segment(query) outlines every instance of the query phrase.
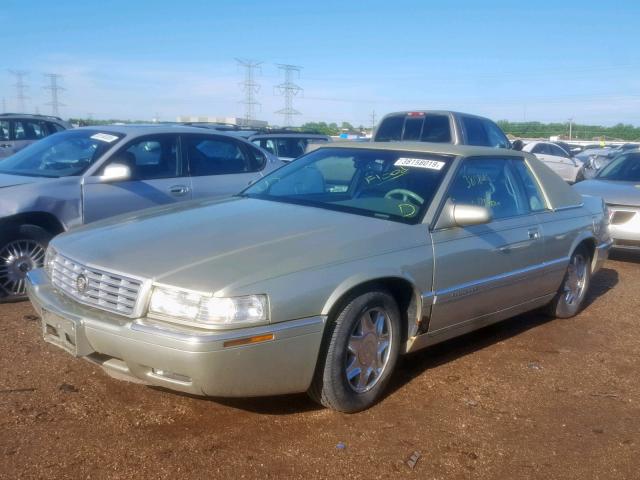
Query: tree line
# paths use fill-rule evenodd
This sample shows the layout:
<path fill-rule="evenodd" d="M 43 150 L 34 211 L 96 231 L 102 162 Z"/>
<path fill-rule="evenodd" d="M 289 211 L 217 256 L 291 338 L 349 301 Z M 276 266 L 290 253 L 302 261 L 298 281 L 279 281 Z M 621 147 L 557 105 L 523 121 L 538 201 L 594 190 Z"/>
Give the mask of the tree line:
<path fill-rule="evenodd" d="M 571 128 L 571 138 L 581 140 L 596 140 L 601 138 L 615 140 L 636 141 L 640 140 L 640 127 L 620 123 L 610 127 L 594 125 L 573 124 Z M 569 134 L 569 123 L 563 123 L 519 122 L 513 122 L 502 120 L 497 122 L 504 132 L 516 137 L 531 138 L 548 138 L 551 136 L 562 136 L 568 138 Z"/>

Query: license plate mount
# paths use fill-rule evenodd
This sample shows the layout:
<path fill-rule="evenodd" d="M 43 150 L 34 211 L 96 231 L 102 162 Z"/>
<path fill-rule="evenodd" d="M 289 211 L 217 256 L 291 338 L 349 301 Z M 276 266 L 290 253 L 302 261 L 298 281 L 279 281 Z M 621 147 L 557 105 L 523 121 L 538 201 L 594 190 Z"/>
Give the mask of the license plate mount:
<path fill-rule="evenodd" d="M 42 310 L 42 333 L 45 341 L 61 348 L 76 357 L 88 355 L 92 350 L 86 338 L 81 324 L 62 317 L 46 310 Z"/>

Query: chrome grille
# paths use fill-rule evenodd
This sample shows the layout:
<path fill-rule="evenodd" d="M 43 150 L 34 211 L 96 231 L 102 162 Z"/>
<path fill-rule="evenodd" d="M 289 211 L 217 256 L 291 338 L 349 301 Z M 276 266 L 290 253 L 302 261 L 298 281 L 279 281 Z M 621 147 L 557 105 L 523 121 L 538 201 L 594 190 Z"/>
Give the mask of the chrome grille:
<path fill-rule="evenodd" d="M 49 271 L 52 283 L 55 287 L 82 303 L 115 313 L 130 316 L 134 314 L 142 285 L 142 281 L 103 271 L 77 263 L 59 254 L 55 254 L 55 258 L 51 261 Z M 83 282 L 87 286 L 82 290 Z"/>

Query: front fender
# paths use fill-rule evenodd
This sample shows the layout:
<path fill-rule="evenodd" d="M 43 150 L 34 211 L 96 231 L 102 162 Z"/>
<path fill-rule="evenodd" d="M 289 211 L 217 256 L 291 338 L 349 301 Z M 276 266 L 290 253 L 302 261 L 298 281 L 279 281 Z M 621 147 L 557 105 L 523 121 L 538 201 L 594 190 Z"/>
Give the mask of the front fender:
<path fill-rule="evenodd" d="M 359 272 L 348 277 L 338 284 L 325 302 L 321 314 L 328 315 L 332 309 L 341 298 L 350 291 L 357 288 L 362 285 L 383 281 L 394 280 L 398 280 L 403 281 L 411 285 L 416 303 L 418 312 L 421 312 L 422 306 L 422 298 L 420 290 L 417 286 L 417 282 L 409 272 L 405 272 L 389 269 L 377 269 L 365 272 Z"/>

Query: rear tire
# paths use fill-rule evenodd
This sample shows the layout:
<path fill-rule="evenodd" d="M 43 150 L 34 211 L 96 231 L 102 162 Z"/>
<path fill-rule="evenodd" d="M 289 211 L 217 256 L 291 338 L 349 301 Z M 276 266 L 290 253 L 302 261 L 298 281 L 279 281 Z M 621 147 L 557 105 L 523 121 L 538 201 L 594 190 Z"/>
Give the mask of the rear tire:
<path fill-rule="evenodd" d="M 372 406 L 379 398 L 386 387 L 397 362 L 401 342 L 400 313 L 396 302 L 390 294 L 383 290 L 374 290 L 351 298 L 328 326 L 313 380 L 308 393 L 312 399 L 328 408 L 348 413 L 358 412 Z"/>
<path fill-rule="evenodd" d="M 558 292 L 547 308 L 547 313 L 557 318 L 569 318 L 575 316 L 582 308 L 590 285 L 591 275 L 591 257 L 585 247 L 579 247 L 574 252 L 571 257 L 562 283 Z"/>
<path fill-rule="evenodd" d="M 52 235 L 42 228 L 34 225 L 23 225 L 0 235 L 0 302 L 15 301 L 26 299 L 26 276 L 29 271 L 43 266 L 46 249 Z"/>

